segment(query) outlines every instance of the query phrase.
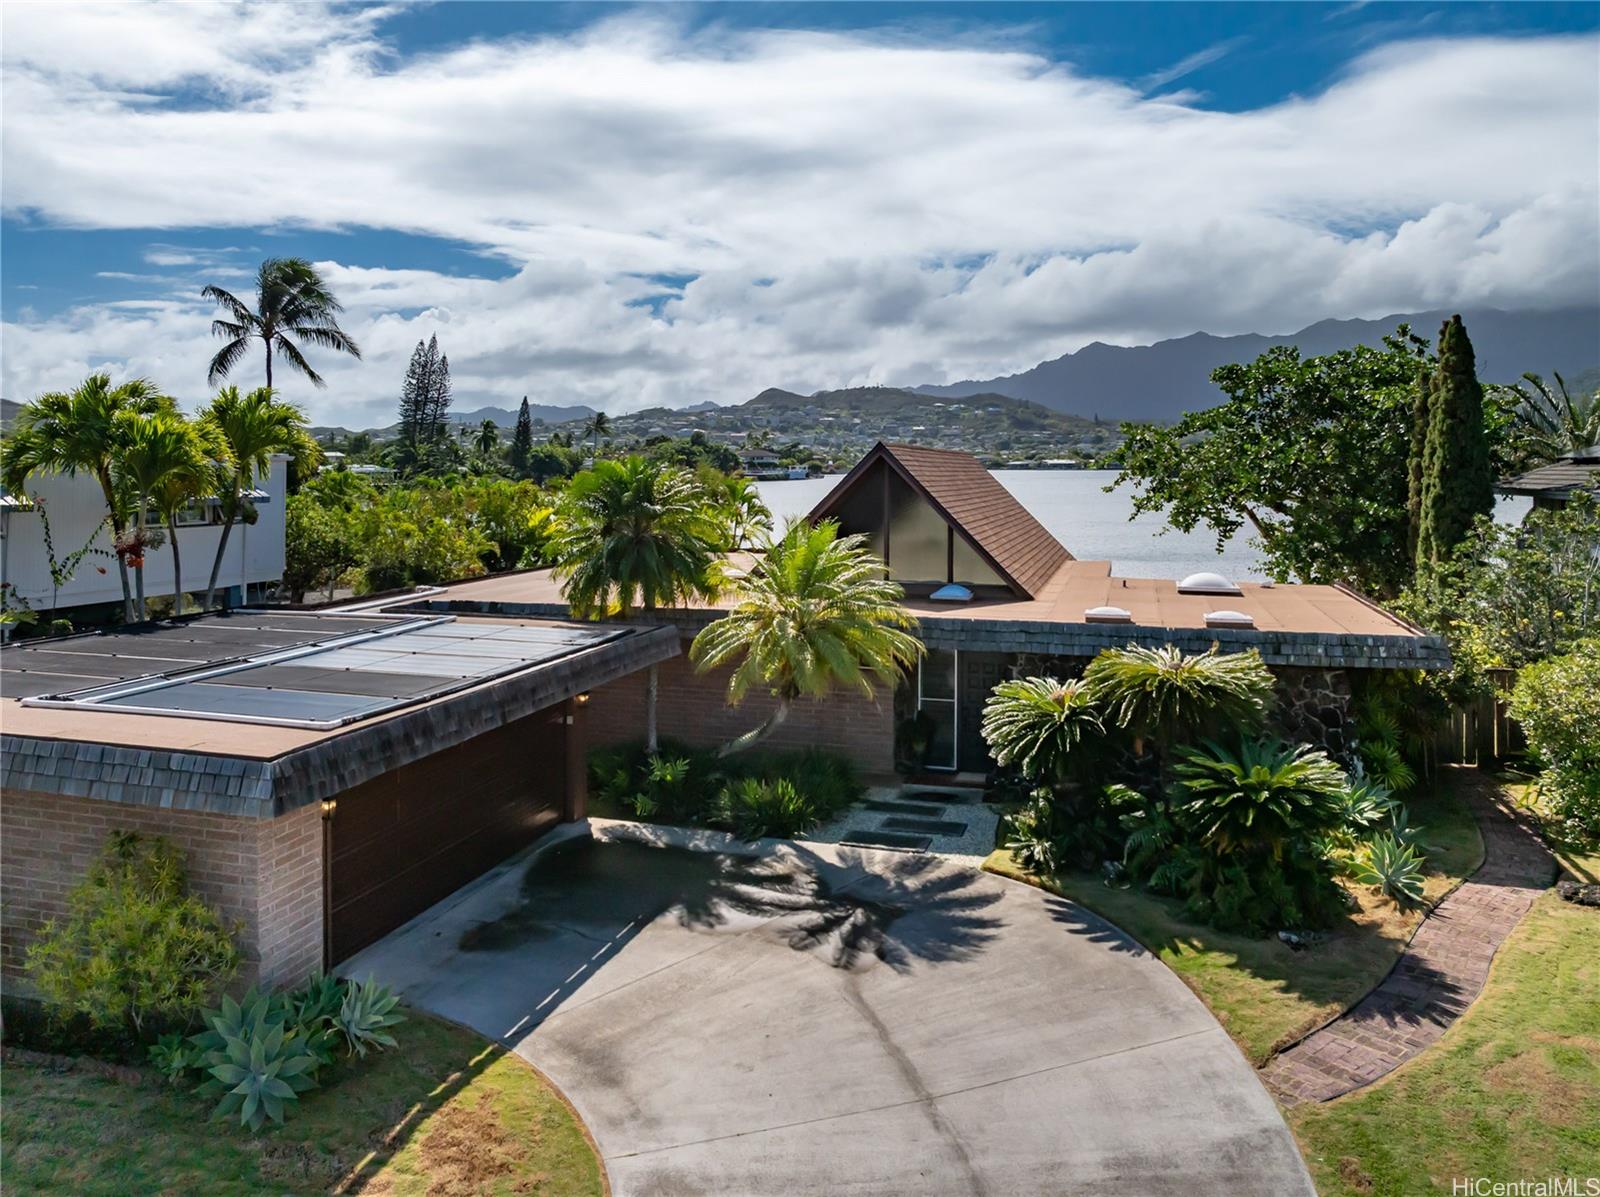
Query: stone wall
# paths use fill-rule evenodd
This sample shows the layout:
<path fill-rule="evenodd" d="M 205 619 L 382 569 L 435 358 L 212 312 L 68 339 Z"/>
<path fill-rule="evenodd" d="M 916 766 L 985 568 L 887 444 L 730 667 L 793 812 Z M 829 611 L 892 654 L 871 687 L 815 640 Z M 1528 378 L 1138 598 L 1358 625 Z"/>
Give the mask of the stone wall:
<path fill-rule="evenodd" d="M 848 755 L 868 775 L 891 775 L 894 763 L 893 694 L 881 688 L 876 702 L 839 690 L 818 701 L 802 700 L 763 746 L 780 750 L 818 747 Z M 676 657 L 658 665 L 658 735 L 663 739 L 674 739 L 699 747 L 714 747 L 760 724 L 774 710 L 775 702 L 767 693 L 752 691 L 736 709 L 726 703 L 727 672 L 699 675 L 685 657 Z M 589 743 L 602 745 L 643 740 L 646 724 L 646 671 L 593 690 L 586 716 Z"/>
<path fill-rule="evenodd" d="M 65 914 L 67 893 L 82 880 L 111 830 L 164 835 L 183 851 L 190 884 L 195 893 L 241 927 L 238 943 L 243 957 L 239 985 L 296 983 L 323 962 L 321 810 L 311 805 L 270 821 L 198 812 L 166 810 L 7 789 L 0 807 L 0 969 L 8 978 L 22 977 L 26 948 L 45 920 Z"/>
<path fill-rule="evenodd" d="M 1336 758 L 1346 759 L 1355 747 L 1352 677 L 1348 670 L 1287 667 L 1274 667 L 1272 671 L 1277 682 L 1276 722 L 1289 738 L 1322 747 Z"/>

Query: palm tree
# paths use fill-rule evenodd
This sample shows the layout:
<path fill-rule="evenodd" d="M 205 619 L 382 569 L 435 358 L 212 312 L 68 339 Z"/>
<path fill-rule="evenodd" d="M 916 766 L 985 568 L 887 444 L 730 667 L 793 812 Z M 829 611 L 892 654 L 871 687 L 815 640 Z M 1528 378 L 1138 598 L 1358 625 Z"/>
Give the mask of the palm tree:
<path fill-rule="evenodd" d="M 598 446 L 600 437 L 609 433 L 610 423 L 605 413 L 596 411 L 584 425 L 582 434 L 593 438 L 593 447 L 592 460 L 598 464 Z"/>
<path fill-rule="evenodd" d="M 232 527 L 240 517 L 252 521 L 255 512 L 245 496 L 255 481 L 269 473 L 272 454 L 302 452 L 307 437 L 304 415 L 296 405 L 276 401 L 269 388 L 258 388 L 242 395 L 236 386 L 223 387 L 202 415 L 209 432 L 226 451 L 226 458 L 218 465 L 218 489 L 224 522 L 201 609 L 211 608 Z"/>
<path fill-rule="evenodd" d="M 143 541 L 147 510 L 156 512 L 165 524 L 173 555 L 174 583 L 174 615 L 182 615 L 183 595 L 177 523 L 178 512 L 189 500 L 207 495 L 215 479 L 215 459 L 224 450 L 210 430 L 205 433 L 174 411 L 142 416 L 123 411 L 117 419 L 127 425 L 124 443 L 116 466 L 117 483 L 123 487 L 135 514 L 135 536 L 141 538 L 139 556 L 134 560 L 139 618 L 146 618 Z"/>
<path fill-rule="evenodd" d="M 492 419 L 484 419 L 480 425 L 476 443 L 479 452 L 486 456 L 492 454 L 498 445 L 499 439 L 497 425 Z"/>
<path fill-rule="evenodd" d="M 1513 414 L 1516 442 L 1529 466 L 1550 463 L 1565 455 L 1600 443 L 1600 389 L 1586 395 L 1573 396 L 1561 374 L 1553 373 L 1555 386 L 1551 387 L 1538 374 L 1526 373 L 1522 376 L 1528 386 L 1517 385 L 1510 388 L 1519 400 Z"/>
<path fill-rule="evenodd" d="M 690 658 L 701 671 L 733 665 L 728 685 L 729 705 L 738 705 L 753 687 L 766 687 L 778 703 L 766 722 L 721 747 L 720 756 L 742 751 L 761 741 L 783 723 L 800 697 L 823 698 L 837 684 L 872 698 L 875 680 L 890 687 L 922 656 L 923 646 L 913 633 L 915 621 L 902 605 L 903 588 L 884 577 L 884 566 L 859 535 L 840 537 L 837 524 L 828 520 L 814 526 L 799 520 L 788 527 L 780 541 L 766 540 L 764 556 L 738 584 L 738 599 L 727 615 L 703 628 L 691 645 Z"/>
<path fill-rule="evenodd" d="M 760 496 L 759 489 L 751 479 L 738 475 L 730 475 L 721 480 L 719 501 L 720 517 L 725 527 L 724 546 L 734 551 L 747 547 L 763 535 L 770 535 L 773 521 L 771 512 Z"/>
<path fill-rule="evenodd" d="M 1098 736 L 1103 730 L 1094 692 L 1080 679 L 1062 681 L 1044 676 L 1001 681 L 985 703 L 980 730 L 997 764 L 1017 767 L 1025 777 L 1059 784 L 1067 774 L 1069 762 L 1077 759 L 1072 750 L 1086 737 Z"/>
<path fill-rule="evenodd" d="M 132 379 L 113 388 L 108 374 L 94 374 L 71 392 L 49 392 L 24 406 L 4 449 L 3 470 L 6 487 L 20 494 L 30 473 L 63 473 L 74 477 L 80 470 L 92 474 L 101 487 L 116 548 L 126 621 L 134 620 L 133 597 L 127 569 L 127 508 L 114 478 L 114 469 L 130 428 L 118 415 L 147 416 L 175 410 L 174 402 L 146 379 Z"/>
<path fill-rule="evenodd" d="M 1198 846 L 1219 859 L 1242 854 L 1280 859 L 1289 844 L 1339 827 L 1345 817 L 1345 793 L 1348 783 L 1344 772 L 1323 752 L 1306 745 L 1292 746 L 1278 740 L 1256 742 L 1244 737 L 1235 751 L 1209 740 L 1200 748 L 1184 749 L 1174 771 L 1183 800 L 1178 813 L 1194 829 Z"/>
<path fill-rule="evenodd" d="M 271 259 L 261 262 L 256 281 L 256 306 L 253 310 L 227 290 L 211 285 L 204 287 L 201 295 L 216 302 L 231 318 L 214 320 L 211 332 L 228 341 L 211 360 L 207 381 L 213 385 L 230 374 L 257 339 L 263 343 L 265 354 L 265 386 L 270 390 L 273 385 L 273 360 L 276 352 L 319 388 L 326 383 L 306 360 L 298 342 L 342 352 L 359 359 L 362 353 L 354 340 L 339 327 L 336 316 L 343 309 L 312 265 L 299 258 Z"/>
<path fill-rule="evenodd" d="M 647 611 L 718 593 L 717 529 L 704 492 L 689 472 L 633 455 L 621 461 L 600 461 L 571 480 L 557 510 L 561 529 L 552 545 L 555 576 L 563 580 L 563 593 L 576 616 L 600 616 L 614 609 L 625 620 L 636 606 Z M 657 674 L 653 666 L 647 676 L 647 751 L 657 749 L 656 718 Z"/>

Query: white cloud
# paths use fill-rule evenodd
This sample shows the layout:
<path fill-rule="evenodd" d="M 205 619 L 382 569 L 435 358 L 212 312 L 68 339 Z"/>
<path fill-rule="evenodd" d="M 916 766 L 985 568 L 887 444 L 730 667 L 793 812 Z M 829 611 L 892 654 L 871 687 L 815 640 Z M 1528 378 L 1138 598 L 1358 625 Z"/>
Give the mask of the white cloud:
<path fill-rule="evenodd" d="M 389 405 L 413 343 L 436 329 L 451 358 L 461 403 L 534 397 L 628 408 L 651 402 L 738 401 L 764 386 L 929 381 L 1017 370 L 1095 339 L 1131 343 L 1190 332 L 1286 331 L 1326 316 L 1367 316 L 1447 304 L 1522 307 L 1593 301 L 1600 286 L 1597 42 L 1591 38 L 1437 40 L 1391 45 L 1363 58 L 1328 91 L 1248 113 L 1219 113 L 1080 73 L 1010 47 L 809 32 L 686 33 L 652 16 L 611 20 L 569 37 L 482 42 L 402 60 L 383 50 L 381 13 L 321 6 L 123 6 L 103 10 L 17 5 L 5 11 L 5 209 L 68 225 L 151 229 L 369 226 L 459 239 L 518 268 L 504 281 L 340 262 L 325 264 L 367 354 L 360 364 L 316 359 L 333 385 L 308 401 L 322 417 L 362 421 Z M 203 391 L 209 310 L 177 299 L 135 312 L 100 305 L 4 328 L 6 395 L 63 384 L 87 361 L 111 359 L 192 395 Z M 145 255 L 152 265 L 181 267 L 186 297 L 195 272 L 249 261 L 161 244 Z M 639 275 L 697 275 L 656 317 L 639 299 L 668 293 Z"/>

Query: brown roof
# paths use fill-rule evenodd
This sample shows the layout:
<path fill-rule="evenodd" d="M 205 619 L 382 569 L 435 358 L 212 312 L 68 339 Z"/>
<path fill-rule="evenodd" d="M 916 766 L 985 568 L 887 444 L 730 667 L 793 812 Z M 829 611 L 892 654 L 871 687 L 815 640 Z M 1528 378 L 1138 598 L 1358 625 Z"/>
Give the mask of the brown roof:
<path fill-rule="evenodd" d="M 1497 488 L 1503 493 L 1542 496 L 1557 498 L 1570 496 L 1573 492 L 1585 489 L 1600 490 L 1600 464 L 1564 459 L 1531 470 L 1517 477 L 1502 481 Z"/>
<path fill-rule="evenodd" d="M 1023 597 L 1033 598 L 1072 556 L 1027 509 L 1006 490 L 978 460 L 965 452 L 879 442 L 811 512 L 811 519 L 828 518 L 851 488 L 880 460 L 895 471 L 939 512 L 965 541 Z"/>

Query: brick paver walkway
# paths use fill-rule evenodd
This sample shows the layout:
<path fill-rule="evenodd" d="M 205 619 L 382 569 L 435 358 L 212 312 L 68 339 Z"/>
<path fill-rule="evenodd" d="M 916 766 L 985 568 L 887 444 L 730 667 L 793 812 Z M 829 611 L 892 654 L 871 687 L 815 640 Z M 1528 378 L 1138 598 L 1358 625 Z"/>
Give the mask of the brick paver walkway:
<path fill-rule="evenodd" d="M 1385 1075 L 1438 1039 L 1483 989 L 1494 952 L 1554 877 L 1555 863 L 1536 834 L 1514 814 L 1497 785 L 1474 768 L 1456 767 L 1454 783 L 1479 823 L 1486 853 L 1483 866 L 1428 915 L 1387 978 L 1353 1009 L 1269 1062 L 1261 1075 L 1283 1105 L 1327 1100 L 1368 1084 Z"/>

